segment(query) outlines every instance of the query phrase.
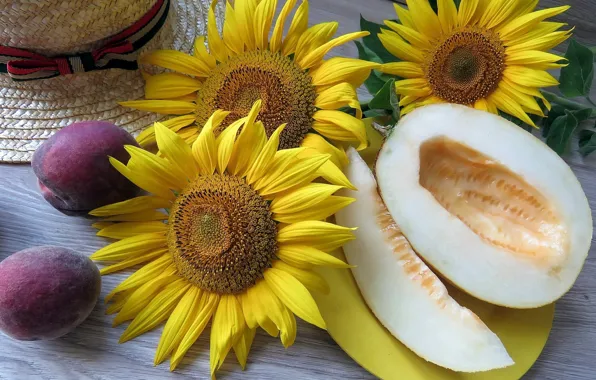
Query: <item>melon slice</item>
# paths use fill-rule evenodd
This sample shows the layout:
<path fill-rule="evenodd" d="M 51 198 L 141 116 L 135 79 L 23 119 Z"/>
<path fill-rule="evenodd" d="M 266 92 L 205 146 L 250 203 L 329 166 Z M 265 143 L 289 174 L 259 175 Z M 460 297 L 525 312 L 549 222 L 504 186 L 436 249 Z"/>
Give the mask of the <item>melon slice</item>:
<path fill-rule="evenodd" d="M 592 234 L 591 210 L 580 184 L 568 165 L 555 153 L 538 139 L 512 123 L 498 116 L 459 105 L 439 104 L 420 108 L 402 119 L 381 148 L 375 167 L 380 193 L 391 215 L 419 255 L 437 271 L 455 285 L 474 296 L 491 303 L 516 308 L 533 308 L 553 302 L 570 289 L 580 272 L 589 250 Z"/>
<path fill-rule="evenodd" d="M 351 149 L 347 152 L 350 160 L 346 175 L 359 191 L 345 190 L 346 195 L 353 197 L 357 200 L 336 214 L 336 221 L 342 225 L 359 227 L 355 232 L 356 239 L 343 246 L 345 255 L 349 263 L 355 266 L 352 270 L 355 279 L 366 302 L 381 323 L 399 340 L 418 355 L 433 363 L 456 371 L 471 372 L 485 371 L 512 365 L 513 361 L 497 336 L 470 310 L 461 306 L 451 297 L 439 279 L 415 253 L 392 219 L 377 192 L 377 184 L 370 170 L 355 150 Z"/>

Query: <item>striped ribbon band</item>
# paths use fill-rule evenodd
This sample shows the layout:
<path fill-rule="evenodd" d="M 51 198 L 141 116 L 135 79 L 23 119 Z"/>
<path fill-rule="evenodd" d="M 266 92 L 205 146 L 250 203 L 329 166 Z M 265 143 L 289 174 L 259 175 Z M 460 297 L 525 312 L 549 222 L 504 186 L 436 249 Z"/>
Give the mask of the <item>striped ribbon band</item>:
<path fill-rule="evenodd" d="M 71 55 L 48 57 L 25 50 L 12 47 L 0 46 L 0 73 L 8 74 L 14 81 L 24 81 L 49 78 L 69 74 L 116 68 L 134 70 L 138 68 L 137 59 L 138 51 L 154 37 L 164 24 L 168 14 L 170 4 L 170 0 L 158 0 L 150 10 L 140 19 L 132 25 L 121 32 L 111 37 L 105 45 L 92 51 Z"/>

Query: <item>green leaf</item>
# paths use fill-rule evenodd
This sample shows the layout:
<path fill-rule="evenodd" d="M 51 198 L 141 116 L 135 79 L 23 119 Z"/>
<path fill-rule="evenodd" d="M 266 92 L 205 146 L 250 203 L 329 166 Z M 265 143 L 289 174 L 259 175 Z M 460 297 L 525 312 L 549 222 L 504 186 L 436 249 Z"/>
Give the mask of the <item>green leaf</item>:
<path fill-rule="evenodd" d="M 380 32 L 383 25 L 372 22 L 367 20 L 360 14 L 360 27 L 362 31 L 367 31 L 371 34 L 362 38 L 362 40 L 365 46 L 376 54 L 376 56 L 380 59 L 381 63 L 390 62 L 395 62 L 400 60 L 388 52 L 382 44 L 378 36 Z"/>
<path fill-rule="evenodd" d="M 582 130 L 579 135 L 579 153 L 584 157 L 590 154 L 596 150 L 596 132 L 592 130 Z"/>
<path fill-rule="evenodd" d="M 384 86 L 385 82 L 375 74 L 374 69 L 364 83 L 364 84 L 370 94 L 375 94 Z M 365 60 L 374 61 L 374 56 L 376 56 L 373 52 L 361 43 L 359 41 L 355 41 L 358 50 L 358 54 L 360 59 Z"/>
<path fill-rule="evenodd" d="M 594 74 L 594 69 L 593 65 L 594 59 L 594 54 L 590 49 L 574 40 L 572 40 L 569 45 L 565 57 L 569 62 L 568 66 L 562 68 L 559 80 L 559 90 L 567 97 L 589 96 Z"/>
<path fill-rule="evenodd" d="M 542 133 L 544 137 L 548 137 L 550 129 L 557 118 L 565 115 L 567 111 L 572 114 L 577 120 L 578 124 L 592 117 L 592 108 L 586 108 L 578 110 L 570 110 L 566 109 L 562 106 L 558 105 L 553 105 L 546 119 L 544 119 L 543 124 Z"/>
<path fill-rule="evenodd" d="M 371 109 L 363 112 L 365 118 L 369 118 L 371 117 L 375 118 L 376 117 L 380 117 L 387 116 L 387 114 L 384 110 L 376 109 Z"/>
<path fill-rule="evenodd" d="M 546 141 L 547 145 L 560 155 L 563 155 L 568 149 L 570 138 L 578 125 L 578 121 L 571 111 L 565 110 L 565 115 L 557 117 L 550 127 L 550 129 Z"/>
<path fill-rule="evenodd" d="M 375 95 L 368 105 L 370 109 L 378 109 L 387 110 L 392 115 L 394 120 L 397 121 L 399 117 L 400 112 L 399 105 L 399 98 L 395 90 L 395 80 L 390 78 L 384 85 Z"/>

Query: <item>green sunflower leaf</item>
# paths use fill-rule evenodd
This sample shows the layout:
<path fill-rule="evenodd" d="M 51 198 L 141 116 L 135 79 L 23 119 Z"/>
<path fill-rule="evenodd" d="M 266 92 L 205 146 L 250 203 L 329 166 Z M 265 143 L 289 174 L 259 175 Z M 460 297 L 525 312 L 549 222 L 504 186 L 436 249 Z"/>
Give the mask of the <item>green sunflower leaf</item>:
<path fill-rule="evenodd" d="M 375 72 L 375 70 L 373 70 L 367 79 L 364 84 L 370 94 L 375 94 L 385 85 L 385 81 L 378 76 Z M 355 41 L 358 51 L 358 55 L 360 59 L 370 61 L 377 62 L 378 57 L 373 51 L 369 49 L 360 42 L 359 41 Z"/>
<path fill-rule="evenodd" d="M 385 26 L 367 20 L 360 14 L 360 27 L 362 31 L 367 31 L 371 34 L 362 38 L 363 44 L 369 49 L 380 59 L 380 63 L 391 62 L 399 61 L 399 59 L 388 52 L 382 44 L 377 35 L 381 32 L 381 28 Z"/>
<path fill-rule="evenodd" d="M 363 112 L 365 118 L 371 118 L 382 117 L 387 116 L 387 114 L 384 110 L 376 109 L 370 109 L 368 110 Z"/>
<path fill-rule="evenodd" d="M 565 57 L 569 62 L 568 66 L 562 68 L 559 80 L 559 90 L 567 97 L 589 96 L 590 91 L 594 75 L 594 54 L 592 50 L 572 39 L 569 45 Z"/>
<path fill-rule="evenodd" d="M 395 91 L 395 80 L 390 78 L 384 85 L 375 95 L 369 103 L 369 109 L 380 109 L 387 110 L 391 112 L 395 115 L 399 115 L 399 100 L 397 95 Z"/>
<path fill-rule="evenodd" d="M 572 114 L 577 120 L 579 124 L 580 123 L 592 117 L 592 109 L 588 108 L 577 110 L 570 110 L 560 105 L 553 105 L 553 106 L 548 114 L 547 118 L 543 119 L 543 123 L 542 134 L 545 137 L 549 136 L 551 127 L 552 127 L 554 122 L 560 117 L 565 115 L 567 111 Z"/>
<path fill-rule="evenodd" d="M 596 131 L 590 130 L 582 130 L 579 134 L 579 153 L 584 157 L 590 154 L 596 150 Z"/>
<path fill-rule="evenodd" d="M 568 149 L 570 140 L 573 133 L 577 128 L 579 123 L 577 118 L 573 114 L 573 113 L 565 109 L 565 114 L 556 118 L 550 127 L 546 140 L 547 145 L 557 153 L 562 156 Z"/>

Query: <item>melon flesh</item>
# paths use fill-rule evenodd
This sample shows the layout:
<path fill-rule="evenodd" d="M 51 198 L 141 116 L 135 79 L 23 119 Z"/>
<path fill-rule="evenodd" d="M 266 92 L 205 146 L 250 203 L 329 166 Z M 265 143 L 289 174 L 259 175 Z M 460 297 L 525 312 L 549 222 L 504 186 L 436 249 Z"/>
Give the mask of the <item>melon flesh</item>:
<path fill-rule="evenodd" d="M 395 221 L 419 255 L 437 271 L 457 286 L 476 297 L 495 304 L 518 308 L 538 307 L 553 302 L 570 289 L 579 274 L 590 247 L 592 232 L 591 210 L 580 184 L 567 164 L 541 141 L 512 123 L 498 116 L 459 105 L 441 104 L 421 108 L 403 118 L 385 142 L 379 154 L 375 169 L 381 195 Z"/>
<path fill-rule="evenodd" d="M 358 191 L 343 190 L 345 195 L 355 198 L 355 202 L 335 214 L 337 223 L 346 226 L 359 227 L 355 232 L 356 239 L 344 245 L 345 256 L 350 264 L 355 266 L 352 270 L 355 279 L 366 302 L 377 318 L 394 336 L 418 355 L 433 363 L 456 371 L 469 372 L 485 371 L 512 365 L 513 361 L 497 336 L 470 310 L 461 306 L 451 297 L 439 279 L 416 254 L 391 217 L 377 192 L 377 185 L 371 171 L 355 150 L 351 149 L 347 152 L 350 160 L 346 174 L 350 181 L 357 187 Z"/>

